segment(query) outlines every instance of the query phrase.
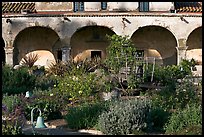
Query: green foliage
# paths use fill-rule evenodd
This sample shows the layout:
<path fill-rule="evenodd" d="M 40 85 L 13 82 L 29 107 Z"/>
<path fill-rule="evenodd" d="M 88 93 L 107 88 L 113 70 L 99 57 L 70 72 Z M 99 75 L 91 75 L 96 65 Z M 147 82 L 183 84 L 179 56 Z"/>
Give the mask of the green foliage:
<path fill-rule="evenodd" d="M 54 88 L 58 83 L 58 76 L 52 75 L 42 75 L 37 77 L 36 78 L 35 87 L 38 89 L 44 90 L 48 90 L 50 88 Z"/>
<path fill-rule="evenodd" d="M 2 71 L 2 93 L 7 93 L 8 95 L 15 94 L 25 93 L 26 91 L 31 90 L 33 89 L 35 85 L 35 81 L 36 77 L 34 75 L 30 75 L 28 72 L 28 68 L 24 67 L 19 68 L 21 69 L 13 70 L 11 67 L 7 66 L 3 66 Z"/>
<path fill-rule="evenodd" d="M 75 99 L 80 98 L 86 98 L 92 95 L 94 95 L 95 92 L 98 91 L 97 88 L 97 82 L 99 79 L 100 78 L 95 75 L 97 74 L 91 73 L 83 73 L 83 70 L 80 70 L 80 67 L 79 70 L 74 71 L 72 74 L 68 74 L 61 79 L 58 84 L 56 88 L 59 89 L 60 92 L 64 94 L 67 94 L 71 96 L 71 98 Z"/>
<path fill-rule="evenodd" d="M 22 135 L 23 134 L 22 131 L 22 127 L 17 125 L 17 124 L 14 123 L 14 124 L 10 122 L 4 122 L 6 123 L 2 123 L 2 135 Z"/>
<path fill-rule="evenodd" d="M 185 80 L 183 80 L 182 83 L 177 83 L 174 90 L 171 86 L 168 86 L 164 88 L 160 91 L 155 93 L 151 96 L 154 106 L 160 106 L 166 110 L 175 109 L 185 108 L 188 104 L 195 103 L 199 103 L 199 96 L 196 91 L 197 89 L 197 88 L 193 83 L 193 82 L 187 79 Z"/>
<path fill-rule="evenodd" d="M 68 110 L 68 114 L 65 117 L 66 120 L 68 124 L 69 128 L 78 129 L 85 129 L 92 128 L 96 125 L 98 118 L 98 117 L 103 111 L 107 109 L 108 106 L 106 102 L 99 102 L 95 103 L 86 103 L 79 106 L 70 107 Z"/>
<path fill-rule="evenodd" d="M 104 111 L 99 117 L 98 123 L 98 127 L 104 134 L 111 135 L 125 135 L 130 134 L 136 131 L 142 131 L 150 127 L 150 123 L 148 123 L 148 114 L 150 111 L 150 101 L 147 99 L 131 99 L 129 100 L 119 100 L 111 104 L 108 111 Z"/>
<path fill-rule="evenodd" d="M 196 91 L 197 89 L 197 88 L 194 84 L 190 79 L 185 79 L 180 82 L 182 83 L 177 83 L 176 88 L 175 94 L 174 92 L 172 99 L 173 97 L 174 101 L 173 101 L 175 105 L 174 104 L 175 108 L 185 108 L 188 104 L 195 103 L 199 103 L 199 96 Z"/>
<path fill-rule="evenodd" d="M 65 106 L 65 104 L 68 104 L 68 99 L 66 100 L 60 95 L 52 93 L 51 91 L 45 91 L 37 90 L 36 92 L 35 90 L 31 98 L 27 99 L 22 99 L 23 101 L 26 119 L 31 119 L 31 110 L 36 107 L 40 109 L 42 111 L 42 115 L 45 121 L 46 120 L 50 120 L 62 118 L 62 115 L 60 111 L 61 109 L 62 111 Z M 38 114 L 37 116 L 36 114 L 34 118 L 37 119 Z"/>
<path fill-rule="evenodd" d="M 24 125 L 26 120 L 22 110 L 22 107 L 21 106 L 17 106 L 17 105 L 11 110 L 8 109 L 6 105 L 2 105 L 2 135 L 22 135 L 22 129 Z"/>
<path fill-rule="evenodd" d="M 158 83 L 164 86 L 170 85 L 175 86 L 177 79 L 182 79 L 186 77 L 188 75 L 192 75 L 191 68 L 192 66 L 193 68 L 193 63 L 190 62 L 192 61 L 186 60 L 182 60 L 180 64 L 181 65 L 173 65 L 163 66 L 155 65 L 153 78 L 153 82 Z M 144 81 L 146 82 L 150 81 L 151 74 L 152 70 L 152 68 L 149 64 L 148 66 L 145 66 L 145 68 L 149 68 L 145 70 L 145 72 Z"/>
<path fill-rule="evenodd" d="M 174 135 L 202 135 L 202 125 L 192 125 L 188 126 L 187 124 L 187 127 L 186 127 L 181 130 L 177 132 L 171 133 Z"/>
<path fill-rule="evenodd" d="M 185 109 L 174 112 L 171 116 L 169 120 L 165 125 L 166 134 L 170 134 L 179 133 L 179 131 L 183 131 L 182 130 L 191 126 L 202 125 L 202 110 L 201 105 L 196 104 L 192 104 L 188 106 L 190 107 L 185 108 Z"/>
<path fill-rule="evenodd" d="M 87 59 L 83 60 L 84 61 L 79 63 L 76 65 L 80 65 L 81 69 L 82 68 L 87 72 L 93 72 L 97 69 L 107 69 L 105 65 L 102 61 L 101 58 L 97 57 L 91 59 Z"/>
<path fill-rule="evenodd" d="M 164 132 L 164 129 L 163 128 L 165 124 L 168 120 L 169 116 L 170 118 L 170 114 L 169 112 L 164 110 L 161 106 L 152 106 L 152 109 L 150 113 L 151 118 L 150 119 L 153 124 L 152 127 L 152 131 L 156 132 L 154 131 L 160 132 Z"/>
<path fill-rule="evenodd" d="M 20 95 L 12 95 L 8 96 L 7 94 L 3 94 L 2 103 L 3 104 L 7 107 L 9 113 L 12 113 L 15 108 L 20 104 L 21 104 L 21 100 L 19 96 Z"/>
<path fill-rule="evenodd" d="M 35 65 L 30 68 L 29 69 L 30 72 L 32 72 L 32 74 L 36 75 L 38 78 L 38 76 L 42 76 L 45 75 L 45 67 L 43 66 L 37 66 Z"/>
<path fill-rule="evenodd" d="M 73 62 L 67 62 L 69 63 L 66 62 L 58 61 L 55 63 L 51 63 L 47 70 L 47 74 L 49 75 L 53 75 L 62 76 L 67 72 L 69 68 L 69 64 Z"/>
<path fill-rule="evenodd" d="M 126 61 L 129 65 L 134 59 L 134 55 L 136 51 L 136 50 L 133 46 L 133 44 L 129 38 L 128 40 L 128 36 L 120 36 L 113 34 L 115 35 L 109 36 L 107 34 L 107 37 L 110 42 L 110 44 L 107 49 L 107 56 L 105 62 L 106 66 L 112 70 L 114 74 L 115 73 L 118 73 L 120 71 L 121 67 L 125 67 L 125 65 Z"/>

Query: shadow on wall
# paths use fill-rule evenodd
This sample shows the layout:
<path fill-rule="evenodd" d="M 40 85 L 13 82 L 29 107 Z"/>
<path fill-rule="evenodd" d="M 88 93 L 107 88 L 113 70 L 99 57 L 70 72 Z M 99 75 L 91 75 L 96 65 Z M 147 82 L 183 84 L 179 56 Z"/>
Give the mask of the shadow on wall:
<path fill-rule="evenodd" d="M 164 58 L 163 60 L 163 64 L 164 66 L 171 65 L 177 65 L 177 57 L 175 53 L 174 54 L 174 55 L 170 57 Z"/>

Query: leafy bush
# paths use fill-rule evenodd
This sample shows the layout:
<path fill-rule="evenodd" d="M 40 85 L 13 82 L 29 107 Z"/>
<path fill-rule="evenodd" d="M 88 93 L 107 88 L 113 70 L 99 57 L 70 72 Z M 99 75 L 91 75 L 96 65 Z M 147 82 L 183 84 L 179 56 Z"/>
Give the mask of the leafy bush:
<path fill-rule="evenodd" d="M 15 108 L 20 104 L 21 104 L 21 97 L 20 99 L 19 95 L 12 95 L 8 96 L 7 94 L 3 94 L 2 103 L 4 105 L 7 107 L 9 113 L 12 113 Z"/>
<path fill-rule="evenodd" d="M 178 133 L 184 129 L 189 127 L 191 126 L 202 125 L 202 110 L 201 105 L 195 104 L 191 104 L 190 106 L 182 110 L 177 111 L 172 114 L 169 120 L 165 125 L 166 134 L 171 134 Z"/>
<path fill-rule="evenodd" d="M 56 63 L 51 63 L 47 70 L 47 74 L 49 75 L 53 75 L 62 76 L 65 75 L 63 74 L 67 72 L 69 68 L 69 63 L 71 62 L 66 63 L 61 61 L 57 61 Z"/>
<path fill-rule="evenodd" d="M 188 126 L 177 132 L 173 133 L 175 135 L 202 135 L 202 125 L 190 125 L 192 126 Z"/>
<path fill-rule="evenodd" d="M 190 79 L 185 79 L 180 82 L 182 83 L 178 83 L 176 86 L 176 90 L 175 93 L 174 93 L 172 98 L 175 100 L 173 101 L 175 105 L 174 104 L 175 108 L 185 108 L 188 104 L 195 103 L 199 103 L 199 96 L 196 91 L 197 89 L 197 88 Z"/>
<path fill-rule="evenodd" d="M 10 67 L 6 65 L 7 66 L 3 66 L 2 71 L 2 93 L 7 93 L 8 95 L 15 94 L 25 93 L 27 90 L 31 90 L 33 89 L 35 85 L 35 81 L 36 77 L 34 75 L 30 75 L 28 72 L 28 68 L 24 67 L 19 68 L 21 69 L 14 70 Z"/>
<path fill-rule="evenodd" d="M 128 100 L 119 100 L 111 104 L 108 111 L 105 111 L 99 116 L 98 125 L 99 130 L 108 135 L 123 135 L 130 134 L 136 131 L 141 131 L 151 127 L 150 123 L 148 123 L 148 118 L 150 110 L 150 101 L 147 99 L 132 99 Z"/>
<path fill-rule="evenodd" d="M 46 120 L 50 120 L 62 118 L 62 115 L 60 109 L 61 111 L 67 102 L 68 104 L 68 98 L 66 102 L 62 96 L 55 94 L 55 95 L 49 91 L 42 91 L 38 90 L 34 92 L 31 98 L 27 99 L 23 98 L 22 101 L 24 103 L 25 115 L 27 120 L 31 119 L 31 110 L 36 107 L 40 109 L 42 111 L 42 115 L 45 121 Z M 39 115 L 34 115 L 34 118 L 37 119 L 37 116 Z"/>
<path fill-rule="evenodd" d="M 45 90 L 47 90 L 51 88 L 51 89 L 55 87 L 58 83 L 58 76 L 52 75 L 44 75 L 36 77 L 35 87 L 38 89 Z"/>
<path fill-rule="evenodd" d="M 98 117 L 103 111 L 107 109 L 108 106 L 107 103 L 103 102 L 99 102 L 95 103 L 86 103 L 79 106 L 71 107 L 68 109 L 68 113 L 65 117 L 66 121 L 70 124 L 67 125 L 71 128 L 76 129 L 81 129 L 85 128 L 85 129 L 94 127 L 96 125 L 98 118 Z"/>
<path fill-rule="evenodd" d="M 24 125 L 26 120 L 24 114 L 23 114 L 21 106 L 16 106 L 12 111 L 12 112 L 9 111 L 6 105 L 2 105 L 2 135 L 21 135 L 23 134 L 22 129 Z"/>
<path fill-rule="evenodd" d="M 80 99 L 86 98 L 92 95 L 98 91 L 97 88 L 97 81 L 100 79 L 93 73 L 85 73 L 77 71 L 71 75 L 67 74 L 65 77 L 60 80 L 56 88 L 61 92 L 64 94 L 67 94 L 71 96 L 71 98 L 75 99 L 82 98 Z"/>
<path fill-rule="evenodd" d="M 158 106 L 152 106 L 152 109 L 150 113 L 151 119 L 152 124 L 153 122 L 152 128 L 151 130 L 155 132 L 155 131 L 160 132 L 164 132 L 164 129 L 163 128 L 165 124 L 168 120 L 168 119 L 170 116 L 170 112 L 164 110 L 162 107 Z"/>
<path fill-rule="evenodd" d="M 177 79 L 182 79 L 186 77 L 188 75 L 192 75 L 191 68 L 195 65 L 191 62 L 193 61 L 186 60 L 182 60 L 180 64 L 178 65 L 173 65 L 163 66 L 155 65 L 153 78 L 153 82 L 158 83 L 164 86 L 166 86 L 170 85 L 175 86 Z M 149 82 L 150 80 L 152 69 L 153 68 L 149 66 L 151 65 L 149 65 L 144 68 L 149 68 L 145 70 L 144 76 L 144 80 L 145 82 Z"/>
<path fill-rule="evenodd" d="M 3 123 L 2 126 L 2 135 L 22 135 L 22 128 L 19 126 L 14 124 L 14 125 L 10 123 L 6 122 L 7 123 Z"/>
<path fill-rule="evenodd" d="M 151 96 L 154 106 L 160 106 L 164 109 L 166 110 L 184 108 L 189 104 L 194 103 L 199 103 L 199 93 L 198 95 L 196 91 L 197 89 L 196 87 L 191 80 L 185 79 L 187 80 L 182 80 L 181 83 L 176 83 L 175 89 L 171 89 L 173 88 L 170 86 L 168 86 L 162 89 L 161 91 L 157 92 Z"/>

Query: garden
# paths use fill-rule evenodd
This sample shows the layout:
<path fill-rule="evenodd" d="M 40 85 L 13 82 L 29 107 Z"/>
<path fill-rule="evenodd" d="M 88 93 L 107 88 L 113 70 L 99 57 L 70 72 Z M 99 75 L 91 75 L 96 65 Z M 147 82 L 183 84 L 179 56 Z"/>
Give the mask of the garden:
<path fill-rule="evenodd" d="M 59 119 L 66 119 L 69 128 L 78 130 L 83 129 L 95 129 L 100 131 L 106 135 L 149 135 L 153 134 L 174 135 L 202 135 L 202 79 L 196 85 L 192 78 L 192 74 L 191 69 L 195 64 L 194 60 L 184 60 L 178 65 L 171 65 L 165 66 L 154 64 L 154 68 L 151 63 L 147 64 L 139 62 L 135 59 L 136 50 L 131 41 L 127 36 L 112 35 L 106 37 L 109 41 L 109 45 L 107 49 L 107 57 L 103 60 L 97 57 L 90 59 L 86 59 L 81 62 L 75 62 L 72 60 L 66 62 L 58 61 L 52 64 L 46 69 L 42 66 L 35 66 L 34 64 L 38 59 L 38 54 L 32 54 L 24 58 L 22 65 L 16 69 L 6 64 L 2 64 L 2 135 L 23 135 L 22 129 L 26 121 L 30 121 L 31 117 L 31 110 L 34 108 L 40 108 L 44 121 Z M 145 88 L 140 86 L 145 83 L 151 83 L 156 88 Z M 137 71 L 140 65 L 143 67 L 143 75 L 138 75 Z M 25 97 L 27 91 L 31 92 L 31 96 Z M 36 115 L 33 119 L 37 119 Z"/>

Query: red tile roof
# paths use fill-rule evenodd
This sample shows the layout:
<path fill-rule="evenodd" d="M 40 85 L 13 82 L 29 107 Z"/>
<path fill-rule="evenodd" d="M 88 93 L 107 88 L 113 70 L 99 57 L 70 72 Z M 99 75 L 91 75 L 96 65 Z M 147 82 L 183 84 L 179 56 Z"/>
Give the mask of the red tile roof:
<path fill-rule="evenodd" d="M 202 2 L 175 2 L 175 9 L 177 13 L 186 12 L 202 12 Z"/>
<path fill-rule="evenodd" d="M 2 13 L 21 13 L 22 10 L 29 10 L 29 12 L 36 12 L 35 5 L 35 3 L 33 2 L 14 2 L 16 3 L 10 2 L 2 2 Z"/>

